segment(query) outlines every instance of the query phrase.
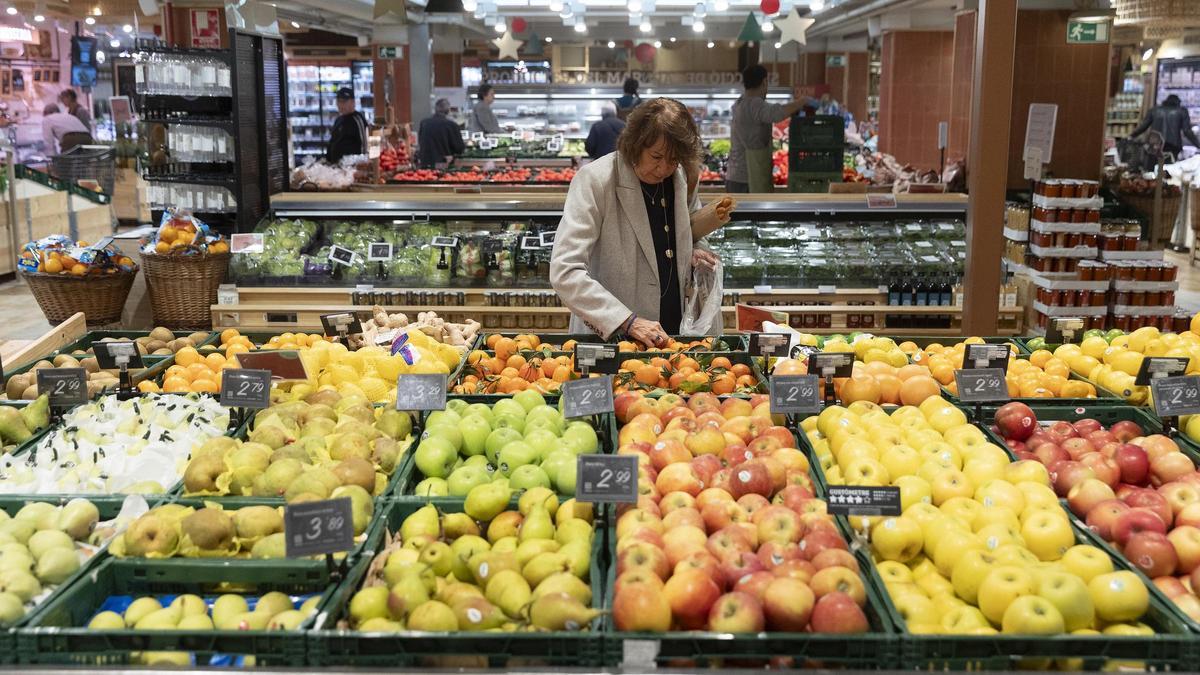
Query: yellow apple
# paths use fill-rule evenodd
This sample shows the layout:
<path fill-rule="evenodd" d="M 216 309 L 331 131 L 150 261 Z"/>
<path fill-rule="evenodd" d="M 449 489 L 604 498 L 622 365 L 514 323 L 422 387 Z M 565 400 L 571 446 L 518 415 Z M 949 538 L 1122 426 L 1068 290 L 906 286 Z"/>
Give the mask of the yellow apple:
<path fill-rule="evenodd" d="M 974 500 L 964 497 L 953 497 L 938 507 L 940 511 L 946 515 L 956 519 L 968 529 L 972 529 L 973 524 L 977 515 L 984 507 Z"/>
<path fill-rule="evenodd" d="M 990 480 L 1001 479 L 1005 477 L 1005 469 L 1008 465 L 1008 460 L 1000 461 L 990 458 L 970 459 L 965 461 L 962 471 L 975 485 L 980 485 Z"/>
<path fill-rule="evenodd" d="M 979 628 L 990 628 L 988 621 L 979 609 L 971 606 L 964 605 L 953 609 L 942 615 L 941 627 L 951 634 L 968 634 L 973 630 Z"/>
<path fill-rule="evenodd" d="M 897 611 L 908 625 L 919 624 L 938 625 L 938 613 L 932 601 L 923 595 L 907 594 L 902 597 L 893 599 Z"/>
<path fill-rule="evenodd" d="M 971 497 L 974 492 L 974 486 L 971 482 L 960 470 L 945 470 L 931 481 L 932 495 L 934 505 L 939 506 L 954 497 Z"/>
<path fill-rule="evenodd" d="M 920 448 L 935 443 L 943 442 L 942 436 L 932 429 L 921 427 L 919 428 L 910 428 L 905 431 L 905 438 L 908 444 L 915 448 Z"/>
<path fill-rule="evenodd" d="M 1149 593 L 1141 579 L 1135 573 L 1128 571 L 1117 571 L 1095 576 L 1088 582 L 1088 589 L 1093 601 L 1097 615 L 1101 620 L 1111 623 L 1135 621 L 1145 613 L 1149 603 Z"/>
<path fill-rule="evenodd" d="M 908 563 L 914 579 L 918 579 L 928 574 L 934 574 L 938 573 L 936 565 L 928 558 L 923 554 Z"/>
<path fill-rule="evenodd" d="M 1025 501 L 1025 508 L 1035 505 L 1046 507 L 1054 507 L 1059 506 L 1058 497 L 1051 488 L 1047 485 L 1031 482 L 1018 482 L 1014 484 L 1021 492 Z M 1016 513 L 1020 514 L 1021 510 Z"/>
<path fill-rule="evenodd" d="M 1050 483 L 1048 471 L 1041 463 L 1035 460 L 1022 460 L 1009 464 L 1005 471 L 1005 480 L 1018 486 L 1023 483 L 1034 483 L 1049 487 Z"/>
<path fill-rule="evenodd" d="M 978 532 L 986 526 L 994 524 L 1000 524 L 1020 530 L 1020 523 L 1016 513 L 1006 506 L 996 506 L 991 508 L 982 509 L 978 512 L 972 525 L 974 531 Z"/>
<path fill-rule="evenodd" d="M 1055 635 L 1064 632 L 1064 618 L 1057 608 L 1046 599 L 1038 596 L 1028 595 L 1016 599 L 1008 606 L 1002 618 L 1002 633 L 1011 634 Z"/>
<path fill-rule="evenodd" d="M 1067 550 L 1060 561 L 1063 570 L 1080 578 L 1083 582 L 1087 583 L 1097 576 L 1112 572 L 1114 568 L 1110 557 L 1102 550 L 1093 546 L 1085 545 L 1075 545 Z"/>
<path fill-rule="evenodd" d="M 886 469 L 878 460 L 863 458 L 856 458 L 843 467 L 846 484 L 854 486 L 885 486 L 890 484 L 890 478 Z"/>
<path fill-rule="evenodd" d="M 915 446 L 925 459 L 931 459 L 945 466 L 951 467 L 955 469 L 961 469 L 963 465 L 962 453 L 955 447 L 944 441 L 940 441 L 922 446 Z"/>
<path fill-rule="evenodd" d="M 932 506 L 932 490 L 930 485 L 918 476 L 912 475 L 903 475 L 893 479 L 893 486 L 900 488 L 901 510 L 905 513 L 913 506 L 919 503 L 924 503 Z M 890 473 L 892 467 L 887 467 Z"/>
<path fill-rule="evenodd" d="M 1019 529 L 1000 523 L 995 523 L 978 530 L 976 534 L 982 539 L 987 550 L 994 551 L 1003 546 L 1009 545 L 1024 546 L 1025 544 Z"/>
<path fill-rule="evenodd" d="M 938 570 L 944 576 L 950 577 L 954 566 L 961 557 L 971 550 L 980 550 L 985 548 L 982 539 L 973 533 L 963 529 L 956 529 L 946 532 L 942 538 L 934 543 L 934 552 L 932 559 Z"/>
<path fill-rule="evenodd" d="M 890 560 L 900 562 L 907 562 L 920 553 L 924 542 L 921 527 L 915 520 L 901 516 L 887 518 L 875 525 L 871 532 L 871 542 L 876 553 L 885 560 Z"/>
<path fill-rule="evenodd" d="M 1132 624 L 1113 624 L 1105 627 L 1102 633 L 1108 635 L 1131 636 L 1147 636 L 1156 634 L 1152 628 L 1143 623 L 1140 622 Z"/>
<path fill-rule="evenodd" d="M 948 594 L 954 596 L 954 588 L 952 583 L 946 578 L 939 574 L 927 574 L 913 582 L 930 597 L 936 601 L 939 596 Z M 956 601 L 960 602 L 956 597 Z"/>
<path fill-rule="evenodd" d="M 978 595 L 978 606 L 987 619 L 995 625 L 1002 625 L 1006 610 L 1017 598 L 1034 595 L 1035 586 L 1032 574 L 1023 568 L 1010 565 L 1000 565 L 992 568 L 979 586 Z"/>
<path fill-rule="evenodd" d="M 1038 579 L 1037 594 L 1051 603 L 1062 614 L 1065 630 L 1070 631 L 1092 627 L 1095 621 L 1094 605 L 1085 582 L 1077 576 L 1063 571 L 1050 571 L 1040 575 Z"/>
<path fill-rule="evenodd" d="M 946 441 L 957 448 L 965 455 L 977 448 L 988 443 L 987 438 L 977 426 L 964 423 L 948 429 L 942 433 Z"/>
<path fill-rule="evenodd" d="M 1024 547 L 1013 545 L 1000 546 L 993 553 L 999 565 L 1009 565 L 1024 566 L 1032 569 L 1040 562 L 1036 555 Z"/>
<path fill-rule="evenodd" d="M 904 515 L 914 518 L 920 523 L 924 524 L 926 521 L 943 517 L 941 511 L 931 503 L 932 499 L 928 502 L 921 500 L 904 509 Z"/>
<path fill-rule="evenodd" d="M 881 450 L 896 445 L 901 445 L 905 443 L 904 435 L 902 430 L 895 426 L 871 426 L 868 430 L 868 436 L 870 440 L 875 446 Z M 869 423 L 869 420 L 864 419 L 864 423 Z"/>
<path fill-rule="evenodd" d="M 912 572 L 908 566 L 903 563 L 888 560 L 884 560 L 876 563 L 877 572 L 885 584 L 902 583 L 914 583 L 914 578 Z"/>
<path fill-rule="evenodd" d="M 1043 561 L 1059 560 L 1065 552 L 1075 544 L 1075 536 L 1068 518 L 1060 509 L 1057 513 L 1049 510 L 1032 513 L 1022 523 L 1021 534 L 1028 549 Z"/>
<path fill-rule="evenodd" d="M 885 467 L 893 480 L 903 476 L 915 476 L 923 460 L 920 454 L 910 446 L 901 444 L 892 446 L 885 451 L 881 450 L 879 454 L 879 460 Z"/>
<path fill-rule="evenodd" d="M 974 461 L 982 461 L 989 460 L 1002 463 L 1007 466 L 1011 461 L 1005 450 L 992 443 L 984 443 L 984 444 L 972 447 L 968 449 L 962 449 L 962 454 L 965 462 Z"/>
<path fill-rule="evenodd" d="M 962 556 L 954 566 L 951 576 L 951 582 L 957 595 L 965 601 L 973 605 L 978 603 L 978 594 L 983 581 L 997 564 L 997 560 L 992 553 L 982 550 L 971 550 Z"/>
<path fill-rule="evenodd" d="M 963 411 L 953 406 L 948 405 L 938 409 L 927 415 L 927 418 L 930 424 L 935 430 L 944 435 L 949 430 L 967 423 L 967 417 Z M 926 400 L 935 400 L 931 398 Z"/>
<path fill-rule="evenodd" d="M 993 479 L 978 485 L 974 495 L 975 499 L 985 507 L 1008 507 L 1016 513 L 1020 513 L 1024 510 L 1025 500 L 1023 493 L 1011 483 L 1005 480 Z"/>
<path fill-rule="evenodd" d="M 964 602 L 955 596 L 952 591 L 941 593 L 934 595 L 930 598 L 934 604 L 939 616 L 943 616 L 950 611 L 958 607 L 967 606 Z"/>

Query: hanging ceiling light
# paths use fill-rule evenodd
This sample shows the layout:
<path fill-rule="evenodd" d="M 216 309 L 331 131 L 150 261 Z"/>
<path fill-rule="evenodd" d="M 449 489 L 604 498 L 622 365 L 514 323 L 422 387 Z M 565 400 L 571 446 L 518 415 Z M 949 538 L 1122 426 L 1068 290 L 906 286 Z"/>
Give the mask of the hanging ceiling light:
<path fill-rule="evenodd" d="M 502 34 L 507 32 L 507 26 L 504 19 L 500 17 L 494 25 L 494 30 L 498 33 Z"/>
<path fill-rule="evenodd" d="M 697 20 L 692 24 L 692 28 L 693 32 L 698 33 L 703 33 L 705 29 L 705 25 L 703 21 Z"/>
<path fill-rule="evenodd" d="M 647 33 L 651 32 L 652 28 L 651 23 L 647 20 L 643 20 L 639 26 L 639 31 L 643 33 Z"/>
<path fill-rule="evenodd" d="M 551 43 L 553 42 L 553 38 L 549 36 L 548 35 L 545 39 L 546 44 L 547 43 Z"/>
<path fill-rule="evenodd" d="M 707 47 L 708 49 L 712 49 L 715 47 L 715 43 L 711 40 L 707 42 Z"/>
<path fill-rule="evenodd" d="M 95 24 L 96 22 L 95 18 L 90 16 L 89 16 L 84 19 L 85 24 L 90 26 Z M 15 14 L 15 9 L 14 12 Z"/>
<path fill-rule="evenodd" d="M 782 47 L 782 43 L 780 42 L 775 42 L 773 46 L 775 47 L 773 48 L 777 50 L 780 49 Z"/>
<path fill-rule="evenodd" d="M 33 18 L 35 22 L 40 23 L 45 21 L 45 17 L 42 13 L 37 13 Z"/>
<path fill-rule="evenodd" d="M 13 6 L 8 6 L 5 11 L 10 16 L 18 14 L 18 10 L 14 7 Z"/>
<path fill-rule="evenodd" d="M 661 41 L 656 40 L 653 44 L 656 49 L 661 49 L 662 45 Z"/>
<path fill-rule="evenodd" d="M 298 22 L 293 20 L 290 23 L 293 28 L 298 29 L 301 27 L 299 23 Z"/>
<path fill-rule="evenodd" d="M 122 27 L 122 31 L 127 34 L 132 33 L 133 29 L 133 26 L 129 24 L 124 24 Z"/>
<path fill-rule="evenodd" d="M 114 38 L 110 40 L 110 47 L 115 48 L 119 48 L 121 43 L 118 39 Z"/>
<path fill-rule="evenodd" d="M 714 11 L 721 12 L 727 11 L 729 9 L 729 5 L 728 0 L 714 0 L 713 7 Z"/>
<path fill-rule="evenodd" d="M 606 45 L 609 49 L 613 49 L 616 45 L 614 41 L 610 40 L 606 43 Z"/>
<path fill-rule="evenodd" d="M 574 29 L 576 33 L 585 33 L 587 29 L 586 25 L 581 21 L 575 23 Z"/>
<path fill-rule="evenodd" d="M 1147 61 L 1151 59 L 1155 52 L 1154 48 L 1148 48 L 1142 55 L 1142 60 Z"/>

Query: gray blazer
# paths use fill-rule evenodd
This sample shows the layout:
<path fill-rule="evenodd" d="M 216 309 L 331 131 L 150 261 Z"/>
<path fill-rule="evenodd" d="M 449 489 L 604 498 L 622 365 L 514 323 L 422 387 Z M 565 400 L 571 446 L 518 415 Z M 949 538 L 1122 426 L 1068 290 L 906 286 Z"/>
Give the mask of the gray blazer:
<path fill-rule="evenodd" d="M 570 185 L 555 239 L 550 266 L 550 282 L 572 314 L 570 333 L 593 332 L 604 338 L 610 337 L 633 312 L 642 318 L 657 320 L 659 316 L 660 286 L 652 235 L 639 180 L 630 165 L 615 151 L 587 165 L 578 171 Z M 688 201 L 685 175 L 681 167 L 674 175 L 675 256 L 679 287 L 685 290 L 691 277 L 692 239 L 689 214 L 701 207 L 697 196 Z M 707 332 L 715 335 L 721 328 L 718 320 Z"/>

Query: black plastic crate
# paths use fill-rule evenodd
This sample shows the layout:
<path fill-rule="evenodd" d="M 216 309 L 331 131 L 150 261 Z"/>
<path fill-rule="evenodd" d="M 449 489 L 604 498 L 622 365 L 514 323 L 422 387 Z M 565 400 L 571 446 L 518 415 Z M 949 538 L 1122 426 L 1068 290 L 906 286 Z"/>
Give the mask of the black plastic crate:
<path fill-rule="evenodd" d="M 839 115 L 817 115 L 810 117 L 796 117 L 791 120 L 789 131 L 790 145 L 804 149 L 833 149 L 842 150 L 845 142 L 845 119 Z"/>

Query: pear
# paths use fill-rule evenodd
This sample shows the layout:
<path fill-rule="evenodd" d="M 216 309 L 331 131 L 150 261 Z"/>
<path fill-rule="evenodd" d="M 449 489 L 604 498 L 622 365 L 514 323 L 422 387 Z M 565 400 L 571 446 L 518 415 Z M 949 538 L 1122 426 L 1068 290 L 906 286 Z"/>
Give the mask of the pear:
<path fill-rule="evenodd" d="M 453 541 L 465 535 L 480 535 L 480 529 L 478 525 L 472 518 L 463 512 L 446 514 L 442 520 L 442 526 L 444 537 L 447 541 Z"/>
<path fill-rule="evenodd" d="M 11 569 L 19 569 L 25 571 L 32 569 L 34 565 L 34 559 L 28 548 L 24 544 L 13 542 L 0 544 L 0 569 L 4 570 Z"/>
<path fill-rule="evenodd" d="M 184 594 L 176 597 L 172 602 L 170 606 L 179 608 L 183 617 L 199 615 L 207 615 L 208 608 L 204 600 L 199 596 L 192 594 Z"/>
<path fill-rule="evenodd" d="M 191 455 L 193 459 L 203 456 L 210 456 L 223 457 L 228 453 L 240 446 L 240 441 L 228 436 L 216 436 L 208 439 L 192 450 Z"/>
<path fill-rule="evenodd" d="M 438 541 L 425 546 L 420 553 L 420 562 L 430 567 L 435 575 L 440 577 L 449 574 L 451 571 L 453 559 L 453 554 L 448 544 Z"/>
<path fill-rule="evenodd" d="M 28 522 L 34 525 L 35 530 L 53 529 L 57 524 L 58 506 L 45 502 L 31 502 L 22 507 L 14 517 L 14 519 Z"/>
<path fill-rule="evenodd" d="M 422 535 L 436 538 L 440 533 L 440 525 L 437 508 L 431 505 L 427 505 L 420 508 L 405 518 L 400 527 L 400 534 L 403 541 Z"/>
<path fill-rule="evenodd" d="M 534 505 L 541 505 L 550 513 L 556 512 L 559 507 L 559 502 L 557 497 L 553 491 L 548 488 L 538 486 L 526 490 L 519 499 L 518 504 L 520 514 L 527 516 Z"/>
<path fill-rule="evenodd" d="M 219 629 L 226 630 L 253 630 L 251 631 L 265 630 L 271 618 L 267 612 L 259 613 L 248 611 L 236 615 L 230 620 L 230 624 L 225 627 L 217 626 Z"/>
<path fill-rule="evenodd" d="M 251 550 L 251 557 L 258 559 L 280 559 L 286 557 L 286 540 L 283 532 L 277 532 L 264 537 L 254 544 Z"/>
<path fill-rule="evenodd" d="M 409 613 L 406 625 L 409 630 L 436 632 L 445 632 L 458 630 L 459 626 L 454 610 L 445 604 L 435 600 L 429 600 L 419 605 Z"/>
<path fill-rule="evenodd" d="M 514 553 L 500 553 L 493 550 L 476 554 L 467 562 L 476 582 L 482 586 L 486 586 L 495 575 L 504 570 L 519 571 Z"/>
<path fill-rule="evenodd" d="M 595 533 L 593 525 L 589 521 L 573 518 L 560 523 L 556 529 L 554 537 L 556 541 L 563 545 L 576 541 L 584 541 L 590 544 L 593 539 Z"/>
<path fill-rule="evenodd" d="M 511 496 L 511 490 L 506 482 L 495 481 L 487 484 L 476 486 L 469 491 L 464 502 L 464 511 L 473 518 L 480 521 L 489 521 L 503 511 L 507 506 Z"/>
<path fill-rule="evenodd" d="M 374 502 L 369 492 L 358 485 L 345 485 L 335 489 L 331 495 L 331 499 L 350 498 L 352 503 L 352 515 L 355 535 L 360 535 L 365 532 L 371 521 L 374 511 Z"/>
<path fill-rule="evenodd" d="M 0 594 L 0 627 L 10 627 L 22 618 L 25 614 L 24 604 L 20 598 L 14 594 L 5 592 Z"/>
<path fill-rule="evenodd" d="M 592 541 L 582 539 L 571 541 L 561 547 L 557 550 L 567 558 L 570 572 L 581 579 L 588 579 L 591 563 Z"/>
<path fill-rule="evenodd" d="M 341 485 L 358 485 L 370 494 L 374 491 L 375 483 L 375 473 L 374 466 L 368 460 L 358 457 L 351 457 L 340 462 L 333 467 L 333 473 L 338 479 Z"/>
<path fill-rule="evenodd" d="M 38 396 L 34 402 L 26 406 L 20 410 L 22 420 L 26 428 L 31 432 L 35 432 L 44 428 L 49 425 L 49 398 L 47 394 L 43 394 Z"/>
<path fill-rule="evenodd" d="M 284 494 L 285 500 L 289 503 L 296 502 L 300 496 L 309 494 L 313 495 L 319 500 L 323 500 L 329 497 L 331 490 L 319 476 L 312 470 L 299 476 L 289 484 Z"/>
<path fill-rule="evenodd" d="M 403 631 L 404 627 L 402 623 L 390 620 L 380 617 L 375 617 L 358 626 L 358 631 L 365 632 L 396 633 Z"/>
<path fill-rule="evenodd" d="M 139 619 L 133 627 L 137 630 L 174 630 L 183 616 L 179 607 L 168 607 L 153 611 Z"/>
<path fill-rule="evenodd" d="M 307 616 L 315 612 L 321 601 L 321 596 L 317 595 L 306 600 L 301 606 L 299 611 L 303 612 Z"/>
<path fill-rule="evenodd" d="M 285 610 L 272 617 L 267 626 L 267 630 L 297 630 L 309 616 L 305 613 L 297 610 Z"/>
<path fill-rule="evenodd" d="M 534 539 L 554 540 L 555 530 L 549 512 L 541 504 L 534 504 L 520 525 L 518 536 L 520 543 Z"/>
<path fill-rule="evenodd" d="M 590 586 L 571 573 L 563 572 L 549 576 L 534 588 L 533 597 L 538 597 L 551 593 L 562 592 L 572 596 L 582 604 L 589 607 L 594 597 Z"/>
<path fill-rule="evenodd" d="M 397 620 L 406 618 L 413 609 L 430 599 L 430 592 L 418 574 L 412 571 L 401 574 L 395 583 L 388 589 L 386 606 L 391 618 Z"/>
<path fill-rule="evenodd" d="M 373 586 L 360 589 L 351 599 L 349 610 L 352 621 L 355 625 L 359 625 L 373 618 L 389 618 L 388 602 L 389 598 L 389 589 L 383 586 Z"/>
<path fill-rule="evenodd" d="M 273 616 L 282 612 L 294 609 L 294 605 L 290 597 L 283 593 L 276 591 L 265 593 L 260 597 L 254 609 L 255 612 L 265 613 L 269 616 Z"/>
<path fill-rule="evenodd" d="M 580 519 L 590 523 L 594 521 L 593 512 L 593 508 L 591 503 L 580 502 L 573 498 L 571 498 L 562 503 L 557 510 L 555 514 L 556 523 L 560 525 L 566 521 L 572 519 Z"/>
<path fill-rule="evenodd" d="M 519 543 L 516 536 L 508 536 L 498 539 L 492 543 L 492 546 L 491 550 L 498 553 L 515 553 L 519 545 Z"/>
<path fill-rule="evenodd" d="M 341 482 L 331 469 L 324 466 L 316 466 L 306 472 L 306 474 L 314 477 L 324 485 L 326 490 L 326 494 L 331 494 L 334 490 L 342 485 Z"/>
<path fill-rule="evenodd" d="M 145 514 L 134 521 L 124 533 L 123 538 L 126 554 L 133 556 L 142 557 L 152 554 L 167 556 L 172 555 L 177 548 L 179 540 L 179 534 L 175 526 L 160 514 L 153 511 Z"/>
<path fill-rule="evenodd" d="M 192 459 L 186 467 L 183 478 L 185 494 L 191 494 L 215 492 L 219 492 L 218 478 L 229 470 L 223 457 L 211 454 L 206 454 Z"/>
<path fill-rule="evenodd" d="M 434 598 L 453 607 L 457 601 L 463 597 L 484 597 L 483 592 L 479 587 L 472 584 L 454 581 L 452 581 L 439 588 Z"/>
<path fill-rule="evenodd" d="M 215 626 L 213 620 L 206 614 L 194 614 L 182 616 L 176 628 L 182 630 L 189 630 L 204 631 L 213 630 Z"/>
<path fill-rule="evenodd" d="M 99 520 L 99 512 L 97 507 L 88 500 L 80 498 L 76 498 L 69 501 L 58 513 L 57 528 L 67 533 L 74 540 L 85 540 L 92 532 Z"/>
<path fill-rule="evenodd" d="M 487 528 L 487 536 L 490 541 L 495 542 L 506 537 L 514 537 L 519 533 L 524 517 L 518 511 L 504 511 L 492 519 Z"/>
<path fill-rule="evenodd" d="M 270 464 L 285 459 L 293 459 L 300 462 L 308 462 L 312 459 L 308 450 L 308 439 L 302 438 L 296 443 L 287 445 L 273 451 L 270 457 Z M 318 440 L 317 445 L 323 448 L 323 441 Z"/>
<path fill-rule="evenodd" d="M 5 569 L 0 574 L 0 591 L 11 593 L 17 596 L 24 602 L 29 602 L 43 590 L 38 578 L 28 571 L 17 569 Z"/>
<path fill-rule="evenodd" d="M 498 573 L 485 585 L 485 597 L 493 604 L 500 608 L 509 618 L 516 619 L 522 616 L 521 611 L 530 601 L 532 594 L 531 588 L 524 578 L 517 572 L 513 570 L 503 570 Z"/>
<path fill-rule="evenodd" d="M 69 548 L 56 547 L 48 550 L 38 559 L 35 569 L 35 574 L 42 583 L 53 585 L 63 583 L 80 568 L 79 556 L 73 546 Z"/>
<path fill-rule="evenodd" d="M 282 425 L 272 424 L 267 424 L 259 426 L 252 431 L 249 437 L 250 442 L 263 445 L 272 451 L 285 445 L 293 441 L 288 432 Z"/>
<path fill-rule="evenodd" d="M 26 424 L 19 409 L 3 405 L 0 409 L 0 440 L 10 443 L 22 443 L 31 438 L 33 434 Z"/>
<path fill-rule="evenodd" d="M 343 460 L 353 457 L 364 459 L 369 459 L 371 455 L 371 450 L 368 439 L 364 434 L 356 432 L 341 433 L 335 437 L 329 448 L 330 457 L 335 460 Z"/>
<path fill-rule="evenodd" d="M 372 442 L 372 452 L 370 460 L 386 474 L 391 474 L 396 468 L 407 445 L 402 446 L 390 437 L 382 437 Z"/>
<path fill-rule="evenodd" d="M 560 546 L 556 541 L 549 539 L 531 539 L 519 544 L 515 552 L 517 563 L 522 567 L 540 553 L 559 551 Z"/>
<path fill-rule="evenodd" d="M 182 520 L 181 525 L 182 534 L 190 539 L 192 543 L 201 549 L 209 551 L 226 551 L 232 549 L 236 529 L 233 519 L 221 509 L 207 507 L 198 510 Z"/>
<path fill-rule="evenodd" d="M 450 547 L 454 556 L 452 562 L 451 571 L 455 578 L 463 582 L 474 582 L 475 578 L 468 563 L 475 554 L 490 551 L 490 546 L 487 541 L 476 535 L 465 535 L 454 540 Z"/>
<path fill-rule="evenodd" d="M 399 579 L 400 575 L 408 570 L 414 569 L 420 573 L 427 568 L 419 563 L 419 550 L 403 548 L 390 551 L 384 563 L 383 573 L 385 581 L 389 586 Z"/>
<path fill-rule="evenodd" d="M 283 519 L 277 508 L 264 505 L 242 507 L 233 514 L 233 518 L 237 537 L 244 539 L 258 540 L 265 536 L 283 531 Z"/>
<path fill-rule="evenodd" d="M 529 618 L 531 623 L 541 629 L 553 631 L 576 631 L 587 627 L 601 612 L 585 606 L 567 593 L 549 593 L 533 600 L 529 608 Z"/>
<path fill-rule="evenodd" d="M 570 562 L 562 552 L 545 552 L 536 555 L 520 569 L 523 577 L 528 581 L 531 587 L 536 588 L 541 581 L 556 573 L 570 571 Z"/>
<path fill-rule="evenodd" d="M 281 497 L 285 494 L 289 485 L 303 473 L 304 467 L 302 463 L 295 459 L 282 459 L 272 463 L 254 483 L 253 490 L 253 496 Z"/>
<path fill-rule="evenodd" d="M 457 597 L 457 601 L 450 605 L 458 622 L 458 629 L 464 631 L 476 631 L 489 630 L 500 627 L 507 619 L 506 615 L 497 607 L 481 596 L 464 596 Z"/>
<path fill-rule="evenodd" d="M 13 537 L 18 543 L 25 544 L 36 531 L 35 523 L 28 520 L 14 518 L 0 524 L 0 533 L 7 533 Z"/>
<path fill-rule="evenodd" d="M 223 630 L 233 629 L 236 625 L 234 619 L 249 610 L 247 602 L 242 596 L 234 594 L 226 594 L 220 596 L 214 601 L 211 613 L 214 624 L 218 629 Z"/>
<path fill-rule="evenodd" d="M 125 626 L 131 628 L 144 617 L 151 613 L 162 609 L 162 605 L 156 598 L 150 597 L 143 597 L 134 600 L 126 609 L 124 615 Z"/>
<path fill-rule="evenodd" d="M 385 409 L 379 416 L 374 425 L 381 432 L 392 439 L 397 440 L 405 439 L 411 435 L 413 425 L 412 418 L 409 413 L 392 409 Z"/>
<path fill-rule="evenodd" d="M 308 403 L 310 406 L 323 405 L 332 407 L 337 405 L 342 397 L 335 389 L 321 389 L 310 394 L 305 397 L 304 402 Z"/>
<path fill-rule="evenodd" d="M 41 530 L 33 534 L 27 543 L 27 547 L 35 560 L 41 559 L 42 555 L 52 548 L 63 548 L 74 551 L 74 540 L 64 532 L 57 530 Z"/>
<path fill-rule="evenodd" d="M 126 628 L 125 620 L 121 615 L 111 611 L 103 611 L 96 614 L 88 623 L 87 628 L 94 630 L 120 630 Z M 14 596 L 8 595 L 8 597 L 16 598 Z"/>

